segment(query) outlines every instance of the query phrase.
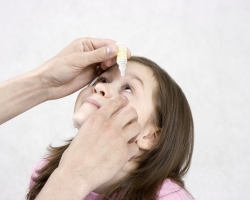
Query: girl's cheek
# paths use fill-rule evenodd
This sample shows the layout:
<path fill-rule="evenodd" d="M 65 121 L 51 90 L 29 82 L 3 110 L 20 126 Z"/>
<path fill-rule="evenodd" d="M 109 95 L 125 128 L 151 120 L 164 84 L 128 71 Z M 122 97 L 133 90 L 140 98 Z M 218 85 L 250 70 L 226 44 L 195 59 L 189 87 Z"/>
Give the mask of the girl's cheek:
<path fill-rule="evenodd" d="M 123 91 L 120 95 L 125 96 L 130 102 L 132 98 L 131 94 L 124 92 Z"/>

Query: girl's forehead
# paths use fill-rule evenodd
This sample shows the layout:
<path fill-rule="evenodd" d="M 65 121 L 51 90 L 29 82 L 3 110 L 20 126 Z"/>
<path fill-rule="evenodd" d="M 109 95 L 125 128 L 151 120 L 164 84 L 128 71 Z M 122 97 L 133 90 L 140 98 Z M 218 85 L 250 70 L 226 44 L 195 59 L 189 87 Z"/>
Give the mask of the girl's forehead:
<path fill-rule="evenodd" d="M 135 74 L 142 77 L 142 78 L 145 77 L 149 76 L 152 77 L 153 75 L 153 74 L 152 70 L 148 67 L 140 63 L 139 63 L 132 61 L 128 61 L 126 68 L 125 75 L 126 77 L 126 73 L 133 74 Z M 104 72 L 110 73 L 114 74 L 112 73 L 118 73 L 119 71 L 118 65 L 116 64 L 114 65 Z"/>
<path fill-rule="evenodd" d="M 111 67 L 103 73 L 103 76 L 107 76 L 111 78 L 111 77 L 115 79 L 123 80 L 137 79 L 147 88 L 156 88 L 158 84 L 158 83 L 153 74 L 153 72 L 150 67 L 143 65 L 143 64 L 132 61 L 129 61 L 126 68 L 124 77 L 121 77 L 119 69 L 117 64 Z"/>

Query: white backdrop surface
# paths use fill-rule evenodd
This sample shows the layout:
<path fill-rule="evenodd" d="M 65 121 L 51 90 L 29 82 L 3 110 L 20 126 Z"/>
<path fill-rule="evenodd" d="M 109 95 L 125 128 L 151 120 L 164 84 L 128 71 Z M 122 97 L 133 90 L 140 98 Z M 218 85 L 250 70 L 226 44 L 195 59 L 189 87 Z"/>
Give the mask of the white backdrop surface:
<path fill-rule="evenodd" d="M 205 200 L 230 200 L 249 199 L 249 174 L 250 158 L 249 154 L 250 136 L 250 0 L 156 0 L 152 1 L 140 0 L 132 1 L 98 0 L 56 0 L 52 1 L 48 0 L 39 1 L 33 0 L 14 1 L 0 0 L 0 81 L 6 80 L 37 67 L 52 57 L 73 40 L 84 36 L 108 38 L 125 43 L 130 49 L 133 55 L 140 55 L 150 58 L 166 69 L 183 89 L 190 103 L 195 123 L 195 145 L 192 163 L 190 171 L 186 178 L 186 186 L 196 199 Z M 58 144 L 76 133 L 72 123 L 72 114 L 77 93 L 62 99 L 46 102 L 30 110 L 0 126 L 0 200 L 25 199 L 30 175 L 32 168 L 44 155 L 49 144 Z"/>

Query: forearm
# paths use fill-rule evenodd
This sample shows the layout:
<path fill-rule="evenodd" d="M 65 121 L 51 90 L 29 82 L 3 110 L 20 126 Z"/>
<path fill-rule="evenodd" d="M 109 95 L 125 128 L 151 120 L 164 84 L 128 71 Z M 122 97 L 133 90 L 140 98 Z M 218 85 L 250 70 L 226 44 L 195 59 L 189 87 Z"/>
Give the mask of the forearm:
<path fill-rule="evenodd" d="M 88 183 L 83 183 L 83 181 L 78 181 L 78 177 L 73 178 L 69 176 L 68 172 L 63 172 L 57 169 L 52 173 L 52 174 L 39 194 L 36 198 L 36 200 L 69 200 L 73 199 L 76 200 L 80 200 L 85 199 L 86 196 L 91 192 L 89 186 L 88 188 Z"/>
<path fill-rule="evenodd" d="M 39 74 L 33 70 L 4 82 L 0 83 L 0 124 L 1 124 L 28 110 L 29 109 L 47 100 L 46 90 L 43 85 L 40 78 Z"/>

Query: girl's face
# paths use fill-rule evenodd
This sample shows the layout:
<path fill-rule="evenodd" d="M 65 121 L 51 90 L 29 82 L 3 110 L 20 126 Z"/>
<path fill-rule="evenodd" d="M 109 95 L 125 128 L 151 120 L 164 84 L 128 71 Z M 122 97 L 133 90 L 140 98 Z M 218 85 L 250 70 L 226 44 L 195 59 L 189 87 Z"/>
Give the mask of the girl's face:
<path fill-rule="evenodd" d="M 75 126 L 79 129 L 86 119 L 93 113 L 97 110 L 105 103 L 109 100 L 119 95 L 126 96 L 129 102 L 127 106 L 131 106 L 137 111 L 138 117 L 138 121 L 142 127 L 142 132 L 137 138 L 146 136 L 150 132 L 155 131 L 152 122 L 150 122 L 152 118 L 154 109 L 153 96 L 153 92 L 156 88 L 157 84 L 150 69 L 139 63 L 128 61 L 126 70 L 124 78 L 121 76 L 117 65 L 110 68 L 98 77 L 94 85 L 88 87 L 84 89 L 80 92 L 76 101 L 73 119 Z"/>

